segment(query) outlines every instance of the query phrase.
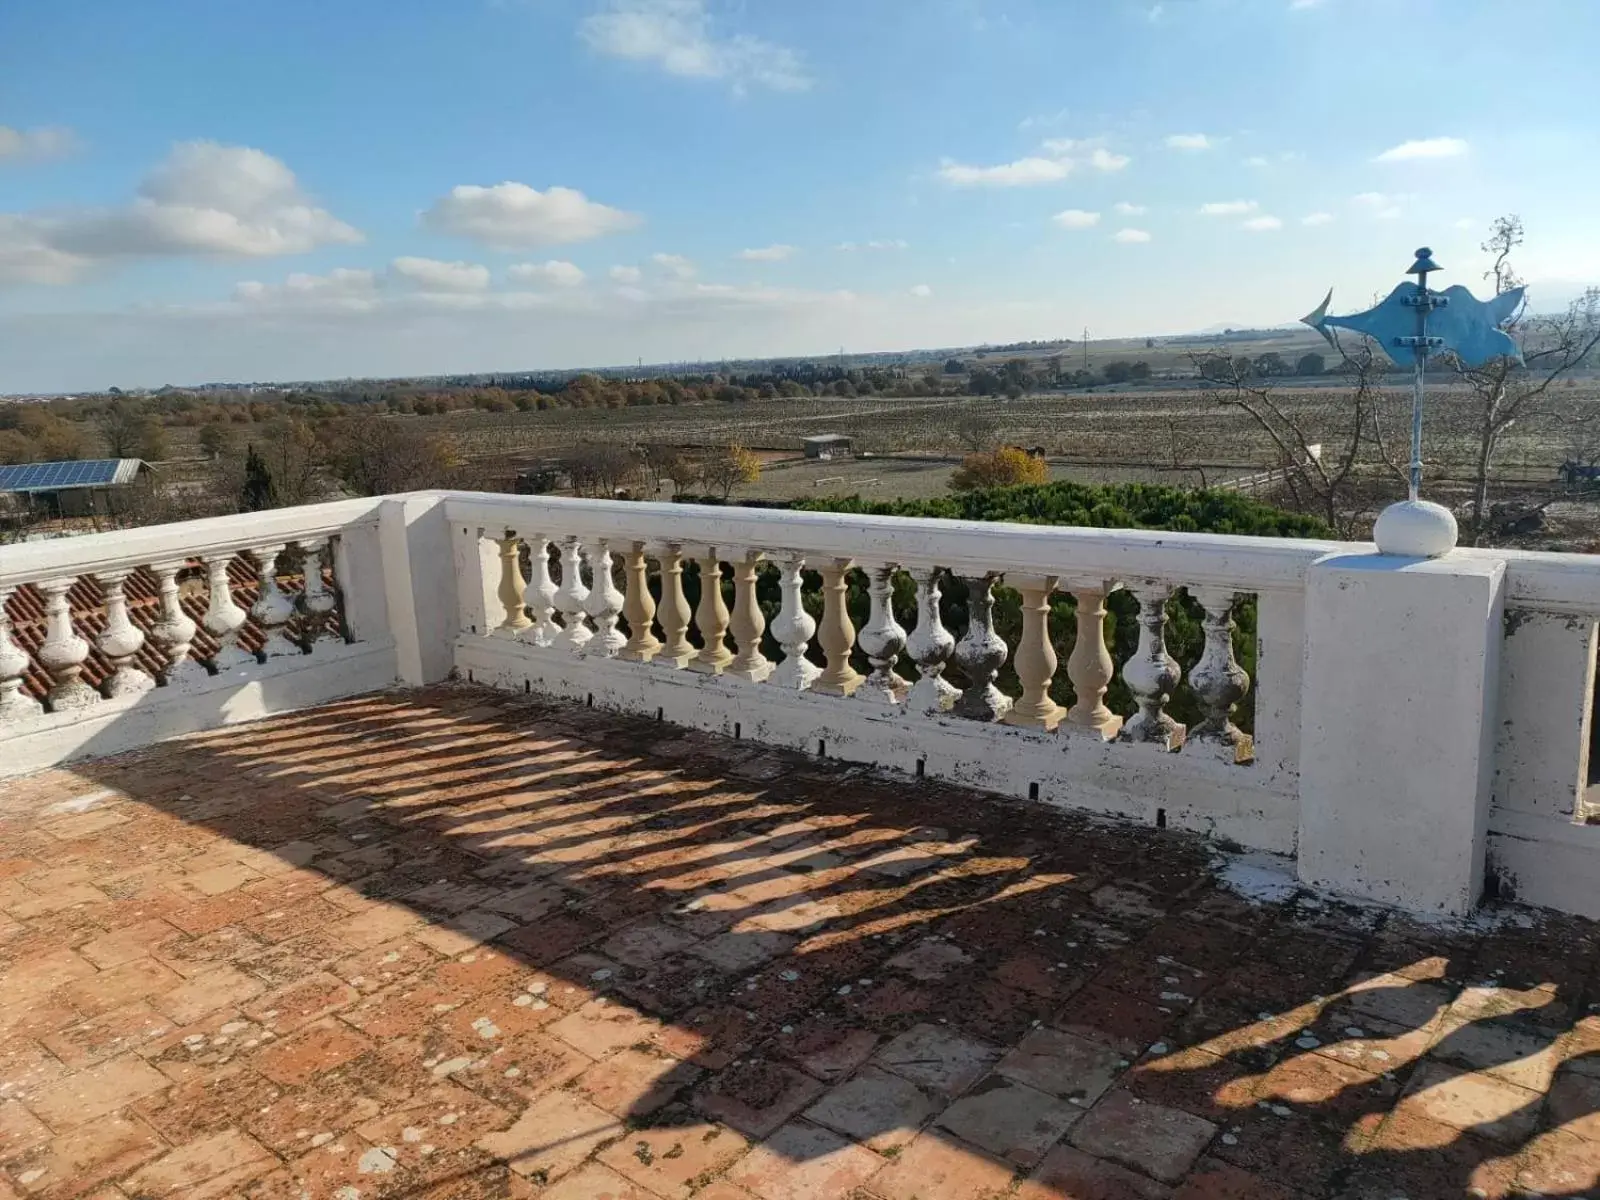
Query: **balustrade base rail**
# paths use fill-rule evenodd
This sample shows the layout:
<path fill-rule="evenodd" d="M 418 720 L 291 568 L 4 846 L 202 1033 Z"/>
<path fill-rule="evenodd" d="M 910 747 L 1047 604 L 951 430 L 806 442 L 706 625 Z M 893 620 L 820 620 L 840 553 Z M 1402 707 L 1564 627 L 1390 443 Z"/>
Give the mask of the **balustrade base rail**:
<path fill-rule="evenodd" d="M 463 679 L 516 692 L 526 691 L 769 745 L 873 766 L 914 777 L 924 776 L 1067 808 L 1199 832 L 1239 846 L 1287 854 L 1294 851 L 1298 815 L 1293 779 L 1260 768 L 1240 768 L 1210 755 L 1168 753 L 1151 746 L 1109 742 L 1090 734 L 1071 736 L 950 716 L 921 716 L 871 701 L 789 689 L 765 683 L 531 645 L 512 638 L 463 635 L 456 644 L 457 671 Z"/>

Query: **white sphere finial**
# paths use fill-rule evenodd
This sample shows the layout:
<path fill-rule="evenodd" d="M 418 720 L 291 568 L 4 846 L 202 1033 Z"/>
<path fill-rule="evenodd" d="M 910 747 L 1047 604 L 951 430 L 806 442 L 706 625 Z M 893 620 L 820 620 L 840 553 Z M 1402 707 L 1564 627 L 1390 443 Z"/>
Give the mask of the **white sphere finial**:
<path fill-rule="evenodd" d="M 1380 553 L 1387 555 L 1436 559 L 1456 547 L 1458 535 L 1457 521 L 1447 507 L 1423 500 L 1406 500 L 1389 505 L 1380 514 L 1374 526 L 1374 540 Z"/>

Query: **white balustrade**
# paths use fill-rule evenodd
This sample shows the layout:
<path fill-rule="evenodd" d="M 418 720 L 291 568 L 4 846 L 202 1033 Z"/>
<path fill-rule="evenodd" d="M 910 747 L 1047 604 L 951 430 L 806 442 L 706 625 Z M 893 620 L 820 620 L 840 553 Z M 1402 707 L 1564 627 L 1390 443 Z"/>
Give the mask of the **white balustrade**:
<path fill-rule="evenodd" d="M 1007 656 L 1008 646 L 993 626 L 993 587 L 999 575 L 965 576 L 967 588 L 968 629 L 954 647 L 953 658 L 969 681 L 953 705 L 952 711 L 958 716 L 978 721 L 999 721 L 1009 710 L 1013 701 L 995 685 L 995 679 Z"/>
<path fill-rule="evenodd" d="M 1139 641 L 1134 656 L 1124 665 L 1123 676 L 1138 703 L 1138 711 L 1124 726 L 1119 736 L 1124 741 L 1171 751 L 1182 745 L 1185 729 L 1164 710 L 1181 678 L 1180 666 L 1168 652 L 1165 637 L 1167 619 L 1166 604 L 1172 593 L 1171 585 L 1155 580 L 1146 580 L 1130 585 L 1129 589 L 1139 602 Z"/>
<path fill-rule="evenodd" d="M 46 699 L 52 712 L 61 712 L 90 706 L 102 697 L 80 678 L 90 651 L 89 643 L 76 632 L 71 613 L 68 593 L 76 581 L 72 577 L 43 580 L 37 586 L 46 599 L 46 636 L 38 651 L 38 659 L 52 680 Z"/>
<path fill-rule="evenodd" d="M 43 713 L 43 706 L 23 690 L 30 658 L 13 639 L 13 626 L 7 605 L 15 590 L 11 586 L 0 585 L 0 723 L 14 722 Z"/>
<path fill-rule="evenodd" d="M 561 545 L 561 581 L 555 592 L 555 604 L 562 617 L 562 630 L 555 640 L 556 645 L 572 651 L 582 650 L 595 634 L 589 625 L 585 605 L 589 592 L 581 578 L 581 548 L 577 537 L 569 537 Z"/>
<path fill-rule="evenodd" d="M 779 614 L 772 624 L 772 632 L 783 652 L 783 659 L 768 678 L 768 682 L 791 691 L 806 691 L 822 670 L 806 658 L 806 651 L 816 630 L 816 621 L 806 612 L 803 602 L 803 557 L 791 555 L 780 560 L 780 584 L 781 602 Z"/>
<path fill-rule="evenodd" d="M 169 687 L 186 687 L 196 685 L 210 677 L 210 673 L 198 662 L 191 657 L 192 642 L 197 632 L 196 623 L 183 611 L 177 575 L 188 565 L 184 559 L 150 564 L 157 581 L 159 600 L 158 615 L 149 632 L 152 643 L 163 656 L 162 681 Z"/>
<path fill-rule="evenodd" d="M 304 640 L 308 650 L 324 638 L 339 636 L 332 624 L 331 619 L 337 607 L 337 598 L 328 587 L 323 575 L 323 553 L 331 546 L 328 538 L 302 540 L 296 543 L 303 555 L 303 588 L 296 605 L 301 615 Z"/>
<path fill-rule="evenodd" d="M 555 644 L 562 629 L 552 615 L 557 611 L 556 600 L 557 589 L 550 572 L 550 540 L 544 537 L 523 535 L 529 550 L 530 570 L 524 596 L 533 620 L 532 628 L 523 634 L 524 639 L 539 647 L 548 647 Z"/>
<path fill-rule="evenodd" d="M 588 544 L 586 551 L 592 584 L 584 605 L 584 611 L 593 621 L 598 633 L 585 646 L 586 652 L 604 657 L 615 657 L 627 643 L 627 637 L 618 628 L 618 621 L 623 609 L 624 597 L 616 586 L 613 571 L 613 560 L 608 545 L 604 540 Z"/>
<path fill-rule="evenodd" d="M 249 616 L 234 600 L 228 571 L 234 555 L 229 552 L 205 556 L 203 560 L 208 573 L 209 603 L 202 624 L 218 645 L 211 659 L 213 671 L 220 673 L 257 660 L 238 645 L 239 635 Z"/>
<path fill-rule="evenodd" d="M 105 696 L 112 699 L 135 696 L 156 686 L 156 680 L 136 665 L 135 657 L 145 644 L 145 634 L 130 621 L 124 584 L 133 571 L 124 569 L 100 572 L 95 575 L 102 589 L 106 613 L 104 626 L 96 641 L 96 647 L 110 662 L 113 672 L 102 685 Z"/>
<path fill-rule="evenodd" d="M 868 658 L 870 672 L 854 694 L 857 699 L 884 704 L 899 704 L 905 699 L 910 687 L 909 682 L 894 670 L 907 641 L 907 634 L 894 617 L 892 606 L 893 579 L 896 569 L 893 565 L 883 564 L 868 569 L 870 607 L 868 620 L 857 635 L 857 641 Z"/>
<path fill-rule="evenodd" d="M 1205 718 L 1188 731 L 1189 740 L 1208 747 L 1226 762 L 1245 761 L 1251 756 L 1252 739 L 1234 724 L 1232 716 L 1238 703 L 1248 692 L 1251 679 L 1236 659 L 1233 648 L 1233 608 L 1238 596 L 1229 589 L 1212 587 L 1192 587 L 1189 594 L 1204 608 L 1204 653 L 1189 674 L 1189 684 L 1206 708 Z"/>
<path fill-rule="evenodd" d="M 288 639 L 286 627 L 295 612 L 294 602 L 284 593 L 277 578 L 276 567 L 277 559 L 285 548 L 283 544 L 254 547 L 250 552 L 258 566 L 259 588 L 257 602 L 251 607 L 251 614 L 262 629 L 263 637 L 262 654 L 264 658 L 284 657 L 302 654 L 304 650 Z"/>
<path fill-rule="evenodd" d="M 941 590 L 939 568 L 922 568 L 913 573 L 917 590 L 918 622 L 907 638 L 906 647 L 920 675 L 907 694 L 906 704 L 911 711 L 926 714 L 937 714 L 950 710 L 960 692 L 942 677 L 955 646 L 955 638 L 943 624 L 940 612 Z"/>

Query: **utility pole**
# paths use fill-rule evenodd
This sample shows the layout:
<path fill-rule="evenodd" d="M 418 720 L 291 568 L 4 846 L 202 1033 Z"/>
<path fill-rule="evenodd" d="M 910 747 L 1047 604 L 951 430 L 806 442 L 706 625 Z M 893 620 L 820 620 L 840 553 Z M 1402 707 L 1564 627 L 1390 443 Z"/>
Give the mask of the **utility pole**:
<path fill-rule="evenodd" d="M 1083 337 L 1082 341 L 1083 349 L 1083 369 L 1086 374 L 1089 369 L 1089 331 L 1086 326 L 1083 331 Z"/>

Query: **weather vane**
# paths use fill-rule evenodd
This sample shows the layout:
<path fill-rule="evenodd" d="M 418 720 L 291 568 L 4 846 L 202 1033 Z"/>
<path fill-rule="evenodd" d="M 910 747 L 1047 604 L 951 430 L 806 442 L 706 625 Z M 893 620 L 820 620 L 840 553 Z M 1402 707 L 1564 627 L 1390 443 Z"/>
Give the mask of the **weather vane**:
<path fill-rule="evenodd" d="M 1422 465 L 1421 437 L 1427 360 L 1431 356 L 1449 352 L 1465 367 L 1478 367 L 1502 356 L 1522 361 L 1516 344 L 1502 328 L 1518 311 L 1525 291 L 1519 286 L 1482 303 L 1460 284 L 1439 292 L 1427 288 L 1427 275 L 1440 269 L 1433 261 L 1429 247 L 1416 250 L 1415 261 L 1407 273 L 1416 276 L 1416 283 L 1403 282 L 1373 308 L 1341 317 L 1326 314 L 1332 291 L 1314 311 L 1302 320 L 1338 349 L 1331 327 L 1351 330 L 1376 341 L 1397 364 L 1404 364 L 1408 351 L 1413 365 L 1413 409 L 1408 501 L 1392 504 L 1380 514 L 1373 533 L 1380 553 L 1435 558 L 1455 547 L 1458 530 L 1453 514 L 1443 506 L 1419 499 Z"/>

